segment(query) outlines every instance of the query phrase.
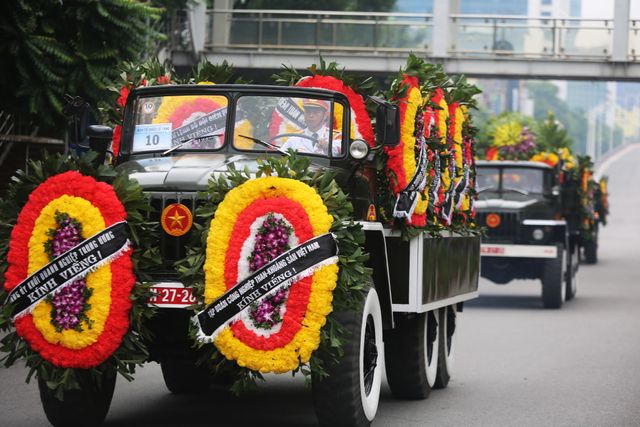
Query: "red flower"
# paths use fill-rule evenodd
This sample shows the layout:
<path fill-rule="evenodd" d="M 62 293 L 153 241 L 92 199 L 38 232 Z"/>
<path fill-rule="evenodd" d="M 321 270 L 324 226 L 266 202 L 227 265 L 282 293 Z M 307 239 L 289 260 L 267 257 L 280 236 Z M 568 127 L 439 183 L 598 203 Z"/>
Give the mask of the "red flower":
<path fill-rule="evenodd" d="M 130 92 L 129 88 L 127 86 L 123 86 L 120 91 L 120 96 L 117 100 L 117 104 L 123 108 L 126 104 L 127 99 Z"/>
<path fill-rule="evenodd" d="M 159 85 L 163 85 L 170 84 L 170 80 L 168 76 L 166 75 L 161 75 L 163 76 L 159 76 L 156 80 Z"/>
<path fill-rule="evenodd" d="M 120 140 L 121 142 L 122 126 L 120 125 L 116 125 L 114 129 L 112 141 L 112 150 L 114 157 L 117 157 L 119 152 Z"/>

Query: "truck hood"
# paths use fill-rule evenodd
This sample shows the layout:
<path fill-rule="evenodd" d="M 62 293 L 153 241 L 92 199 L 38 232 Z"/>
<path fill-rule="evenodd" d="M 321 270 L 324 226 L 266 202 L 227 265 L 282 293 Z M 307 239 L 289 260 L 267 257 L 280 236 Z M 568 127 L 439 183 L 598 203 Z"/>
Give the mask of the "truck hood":
<path fill-rule="evenodd" d="M 127 174 L 131 178 L 137 180 L 144 190 L 161 190 L 196 191 L 205 190 L 210 177 L 218 173 L 227 171 L 228 165 L 233 163 L 238 170 L 247 167 L 251 173 L 257 171 L 257 165 L 255 156 L 240 154 L 231 155 L 223 153 L 211 154 L 196 153 L 198 154 L 182 154 L 165 157 L 157 157 L 141 158 L 125 162 L 117 167 L 118 172 Z"/>

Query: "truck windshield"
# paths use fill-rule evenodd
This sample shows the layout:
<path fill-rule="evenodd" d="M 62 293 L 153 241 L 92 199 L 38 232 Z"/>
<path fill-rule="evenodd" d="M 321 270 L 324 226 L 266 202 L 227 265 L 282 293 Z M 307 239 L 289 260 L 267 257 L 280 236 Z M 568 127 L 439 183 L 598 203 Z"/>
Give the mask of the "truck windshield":
<path fill-rule="evenodd" d="M 543 194 L 545 185 L 544 176 L 544 171 L 540 169 L 530 168 L 506 167 L 502 168 L 492 167 L 477 167 L 477 186 L 478 192 L 489 191 L 510 191 L 525 194 Z"/>
<path fill-rule="evenodd" d="M 529 168 L 502 168 L 502 174 L 501 191 L 513 191 L 527 194 L 534 193 L 539 194 L 543 193 L 544 183 L 544 171 L 539 169 Z"/>
<path fill-rule="evenodd" d="M 256 151 L 279 151 L 286 152 L 291 149 L 300 153 L 329 157 L 341 156 L 343 152 L 342 126 L 343 106 L 330 100 L 310 98 L 278 96 L 261 96 L 252 95 L 239 97 L 236 106 L 233 144 L 236 149 Z"/>
<path fill-rule="evenodd" d="M 184 95 L 178 96 L 143 97 L 134 101 L 134 131 L 131 151 L 135 153 L 156 151 L 165 152 L 188 150 L 216 150 L 222 147 L 224 140 L 224 134 L 226 123 L 228 101 L 226 97 L 218 95 Z"/>

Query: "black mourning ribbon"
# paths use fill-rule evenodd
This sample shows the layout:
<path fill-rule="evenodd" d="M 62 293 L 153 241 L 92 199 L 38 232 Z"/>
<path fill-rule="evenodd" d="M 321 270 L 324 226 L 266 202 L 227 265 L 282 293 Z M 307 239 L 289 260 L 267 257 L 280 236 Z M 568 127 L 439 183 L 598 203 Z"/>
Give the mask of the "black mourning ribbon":
<path fill-rule="evenodd" d="M 29 312 L 31 308 L 51 294 L 83 277 L 100 266 L 116 257 L 129 247 L 129 243 L 126 232 L 126 221 L 122 221 L 108 227 L 65 252 L 29 276 L 17 285 L 8 295 L 7 304 L 13 304 L 11 315 L 13 319 Z"/>
<path fill-rule="evenodd" d="M 426 179 L 427 167 L 427 156 L 424 144 L 422 144 L 415 172 L 411 180 L 398 196 L 394 209 L 393 216 L 397 218 L 411 218 L 417 202 L 418 194 Z"/>
<path fill-rule="evenodd" d="M 283 253 L 238 283 L 196 315 L 201 332 L 206 336 L 214 335 L 254 302 L 258 302 L 280 287 L 291 283 L 309 275 L 319 266 L 325 265 L 326 261 L 338 254 L 337 242 L 332 234 L 328 233 L 309 240 Z"/>

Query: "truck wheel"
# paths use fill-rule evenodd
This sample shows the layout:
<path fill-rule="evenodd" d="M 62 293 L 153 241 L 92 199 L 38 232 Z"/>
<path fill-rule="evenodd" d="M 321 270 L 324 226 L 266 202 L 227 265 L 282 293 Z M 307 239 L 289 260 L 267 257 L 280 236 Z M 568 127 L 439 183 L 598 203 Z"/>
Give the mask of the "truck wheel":
<path fill-rule="evenodd" d="M 597 252 L 598 246 L 595 240 L 592 239 L 585 242 L 584 247 L 584 255 L 586 264 L 597 264 Z"/>
<path fill-rule="evenodd" d="M 103 422 L 108 412 L 112 399 L 116 381 L 116 370 L 111 370 L 104 373 L 99 383 L 91 377 L 90 371 L 81 371 L 78 376 L 80 390 L 72 390 L 64 393 L 64 400 L 59 400 L 48 386 L 45 380 L 38 378 L 38 385 L 40 397 L 45 414 L 49 422 L 55 427 L 68 426 L 79 426 L 98 425 Z"/>
<path fill-rule="evenodd" d="M 457 305 L 454 304 L 440 309 L 439 333 L 440 339 L 438 349 L 438 366 L 436 380 L 434 386 L 435 389 L 442 389 L 447 387 L 453 372 L 454 362 L 457 321 Z"/>
<path fill-rule="evenodd" d="M 542 294 L 543 306 L 546 308 L 561 308 L 565 295 L 566 287 L 564 281 L 564 274 L 563 270 L 564 264 L 564 255 L 565 251 L 563 245 L 558 245 L 558 253 L 556 258 L 546 260 L 543 273 L 542 282 Z"/>
<path fill-rule="evenodd" d="M 324 426 L 369 426 L 376 415 L 379 400 L 384 353 L 381 308 L 375 288 L 370 288 L 363 301 L 361 309 L 352 312 L 336 313 L 336 318 L 349 333 L 351 338 L 343 345 L 344 355 L 340 361 L 327 366 L 328 377 L 312 382 L 312 394 L 315 411 L 320 424 Z"/>
<path fill-rule="evenodd" d="M 208 370 L 205 366 L 198 366 L 194 361 L 186 359 L 166 359 L 160 362 L 162 372 L 166 387 L 174 394 L 196 394 L 204 392 L 208 389 L 210 382 L 210 374 Z"/>
<path fill-rule="evenodd" d="M 579 264 L 579 248 L 577 245 L 573 245 L 572 251 L 570 256 L 568 256 L 569 261 L 567 265 L 566 278 L 566 301 L 572 300 L 575 296 L 577 292 L 577 272 Z"/>
<path fill-rule="evenodd" d="M 395 328 L 389 335 L 385 342 L 385 358 L 387 378 L 391 391 L 395 397 L 405 399 L 425 399 L 429 396 L 431 389 L 436 382 L 438 363 L 439 330 L 438 325 L 438 310 L 422 313 L 410 317 L 403 317 L 399 318 Z"/>

